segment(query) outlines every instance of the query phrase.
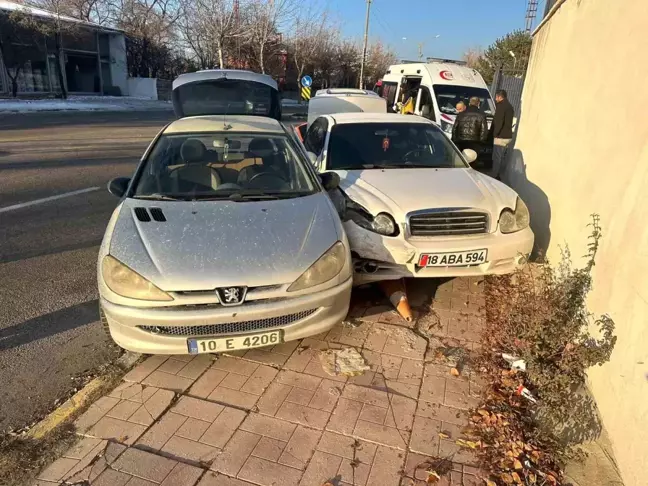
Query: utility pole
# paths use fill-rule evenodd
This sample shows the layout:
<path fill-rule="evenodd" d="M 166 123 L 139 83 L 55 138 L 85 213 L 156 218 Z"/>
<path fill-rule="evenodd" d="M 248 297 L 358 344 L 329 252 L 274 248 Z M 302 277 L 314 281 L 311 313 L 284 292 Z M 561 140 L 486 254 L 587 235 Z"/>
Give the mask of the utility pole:
<path fill-rule="evenodd" d="M 364 71 L 367 53 L 368 39 L 369 26 L 370 18 L 370 12 L 371 4 L 372 0 L 366 0 L 367 4 L 366 17 L 364 37 L 362 56 L 361 62 L 360 73 L 359 88 L 362 89 L 364 88 Z"/>
<path fill-rule="evenodd" d="M 418 57 L 421 62 L 423 59 L 423 48 L 424 44 L 423 43 L 419 43 L 418 46 Z"/>

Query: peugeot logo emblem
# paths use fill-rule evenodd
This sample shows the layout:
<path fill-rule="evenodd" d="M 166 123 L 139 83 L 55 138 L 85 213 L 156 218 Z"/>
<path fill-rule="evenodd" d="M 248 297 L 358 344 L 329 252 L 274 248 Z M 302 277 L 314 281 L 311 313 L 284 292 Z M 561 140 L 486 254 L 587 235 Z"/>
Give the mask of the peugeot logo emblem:
<path fill-rule="evenodd" d="M 246 287 L 228 287 L 224 288 L 216 289 L 216 292 L 222 305 L 225 306 L 233 306 L 242 304 L 244 300 L 246 295 L 247 289 Z"/>

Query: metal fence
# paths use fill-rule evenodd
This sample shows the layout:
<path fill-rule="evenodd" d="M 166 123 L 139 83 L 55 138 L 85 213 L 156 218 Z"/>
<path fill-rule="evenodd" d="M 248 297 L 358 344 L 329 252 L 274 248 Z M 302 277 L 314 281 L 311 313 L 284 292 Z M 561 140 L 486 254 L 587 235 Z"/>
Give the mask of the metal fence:
<path fill-rule="evenodd" d="M 496 91 L 502 89 L 506 91 L 509 102 L 513 105 L 515 111 L 515 115 L 519 116 L 521 108 L 521 100 L 526 74 L 526 70 L 499 69 L 495 74 L 491 88 L 491 92 L 495 96 Z"/>

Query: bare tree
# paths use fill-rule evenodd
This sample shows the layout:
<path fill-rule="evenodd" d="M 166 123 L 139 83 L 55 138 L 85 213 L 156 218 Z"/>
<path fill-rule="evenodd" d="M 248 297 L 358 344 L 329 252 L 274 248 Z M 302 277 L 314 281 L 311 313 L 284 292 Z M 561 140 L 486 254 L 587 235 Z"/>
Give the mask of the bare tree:
<path fill-rule="evenodd" d="M 58 11 L 60 14 L 84 21 L 105 25 L 111 21 L 111 7 L 110 0 L 28 0 L 28 4 L 51 11 Z"/>
<path fill-rule="evenodd" d="M 312 66 L 316 59 L 317 55 L 327 43 L 331 33 L 328 26 L 330 18 L 327 11 L 321 11 L 311 8 L 299 10 L 296 15 L 293 24 L 290 29 L 291 33 L 287 42 L 291 50 L 291 54 L 297 71 L 297 80 L 301 79 L 307 66 Z"/>
<path fill-rule="evenodd" d="M 373 85 L 386 73 L 389 66 L 396 63 L 397 57 L 394 51 L 384 45 L 381 41 L 377 41 L 370 46 L 367 57 L 367 61 L 365 66 L 364 81 L 363 85 Z"/>
<path fill-rule="evenodd" d="M 0 59 L 4 61 L 5 68 L 11 84 L 12 97 L 16 98 L 18 89 L 18 79 L 24 68 L 25 60 L 25 47 L 29 48 L 34 40 L 22 26 L 24 14 L 20 9 L 10 13 L 0 12 Z"/>
<path fill-rule="evenodd" d="M 464 52 L 463 57 L 462 55 L 462 60 L 466 62 L 468 67 L 475 69 L 479 66 L 479 61 L 483 55 L 483 50 L 479 47 L 475 48 L 470 48 Z"/>
<path fill-rule="evenodd" d="M 295 10 L 295 0 L 248 0 L 245 6 L 245 14 L 247 38 L 255 62 L 258 66 L 262 73 L 266 73 L 270 56 L 276 55 L 281 46 L 282 40 L 281 29 L 289 23 Z"/>
<path fill-rule="evenodd" d="M 201 67 L 206 68 L 213 67 L 217 58 L 220 68 L 225 68 L 228 55 L 228 48 L 233 45 L 234 39 L 241 37 L 244 31 L 240 18 L 240 13 L 235 7 L 233 0 L 189 0 L 185 3 L 184 16 L 180 23 L 182 35 L 189 48 L 197 58 Z"/>
<path fill-rule="evenodd" d="M 335 67 L 333 72 L 334 82 L 335 86 L 341 86 L 345 87 L 356 86 L 359 74 L 361 52 L 360 43 L 354 40 L 344 39 L 336 46 L 334 60 L 335 58 Z"/>

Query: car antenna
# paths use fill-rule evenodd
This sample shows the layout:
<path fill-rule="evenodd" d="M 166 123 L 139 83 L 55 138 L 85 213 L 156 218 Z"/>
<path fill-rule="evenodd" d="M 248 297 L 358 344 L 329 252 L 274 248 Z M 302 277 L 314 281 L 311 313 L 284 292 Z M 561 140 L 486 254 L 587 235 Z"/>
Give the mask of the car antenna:
<path fill-rule="evenodd" d="M 224 125 L 223 129 L 225 130 L 229 130 L 233 128 L 232 127 L 229 123 L 228 125 L 226 118 L 229 110 L 230 104 L 228 102 L 226 111 L 224 115 Z"/>

